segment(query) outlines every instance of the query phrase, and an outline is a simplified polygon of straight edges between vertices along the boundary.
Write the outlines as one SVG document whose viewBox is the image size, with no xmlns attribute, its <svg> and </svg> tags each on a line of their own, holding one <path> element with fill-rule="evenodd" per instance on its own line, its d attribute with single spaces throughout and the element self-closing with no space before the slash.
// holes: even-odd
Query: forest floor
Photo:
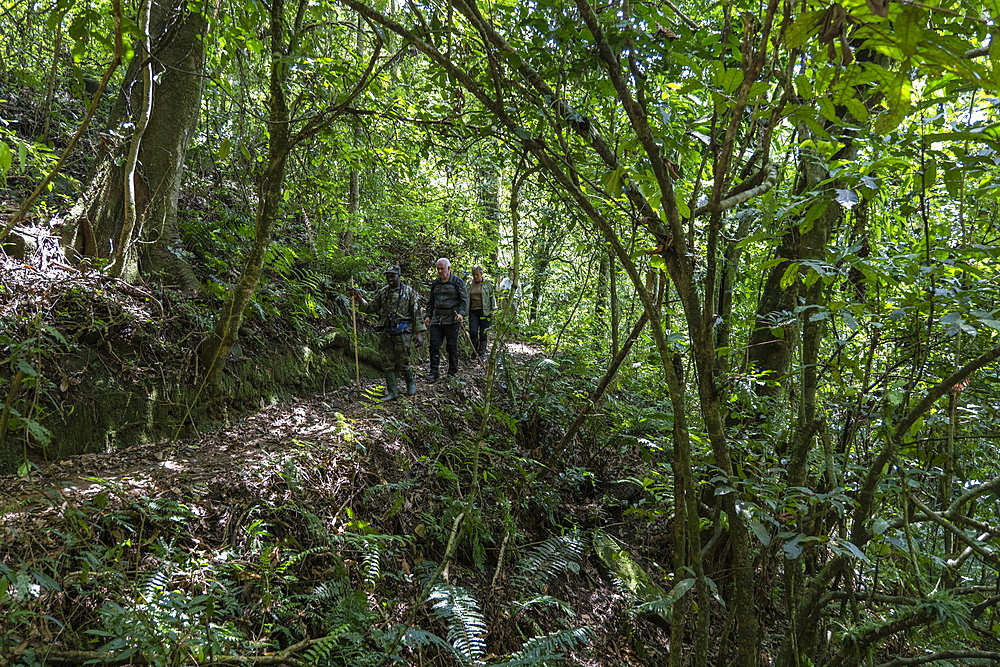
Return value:
<svg viewBox="0 0 1000 667">
<path fill-rule="evenodd" d="M 247 659 L 265 665 L 277 649 L 301 651 L 312 644 L 283 639 L 273 626 L 296 618 L 299 640 L 316 643 L 323 623 L 308 621 L 306 607 L 296 610 L 293 593 L 320 590 L 341 558 L 356 586 L 367 591 L 370 610 L 385 625 L 412 623 L 444 637 L 454 633 L 419 595 L 429 567 L 448 559 L 440 581 L 474 590 L 485 624 L 479 632 L 490 665 L 515 656 L 526 639 L 559 632 L 589 632 L 588 642 L 562 645 L 569 664 L 594 666 L 665 665 L 668 642 L 663 630 L 632 612 L 634 601 L 588 548 L 578 550 L 534 590 L 527 590 L 523 559 L 545 542 L 596 526 L 616 538 L 663 582 L 655 560 L 666 559 L 667 523 L 622 512 L 622 503 L 581 487 L 557 474 L 539 488 L 535 481 L 545 428 L 534 414 L 509 417 L 520 407 L 510 377 L 530 375 L 543 356 L 539 349 L 513 342 L 504 347 L 493 399 L 504 406 L 508 418 L 493 418 L 479 437 L 487 382 L 485 368 L 465 360 L 457 377 L 428 385 L 419 370 L 417 395 L 381 403 L 382 382 L 364 379 L 362 388 L 345 387 L 269 405 L 221 430 L 186 439 L 157 442 L 106 453 L 80 455 L 40 465 L 28 475 L 0 477 L 0 551 L 5 552 L 7 581 L 37 581 L 22 599 L 30 624 L 8 617 L 0 622 L 0 647 L 14 647 L 0 665 L 20 665 L 16 658 L 33 649 L 64 661 L 41 664 L 78 664 L 97 657 L 101 642 L 86 633 L 106 632 L 108 600 L 141 598 L 142 583 L 173 561 L 174 580 L 160 583 L 191 598 L 225 580 L 234 618 L 225 622 L 268 650 Z M 473 493 L 472 475 L 482 480 L 480 516 L 452 551 L 463 500 Z M 426 665 L 452 665 L 454 659 L 431 648 L 410 648 L 410 656 Z M 130 582 L 96 586 L 87 568 L 114 570 Z M 355 536 L 378 536 L 383 549 L 373 566 Z M 531 592 L 549 602 L 515 613 L 513 605 Z M 272 544 L 272 571 L 268 571 L 261 536 Z M 623 479 L 630 471 L 605 465 L 603 473 Z M 287 665 L 313 664 L 288 654 Z M 190 570 L 192 557 L 204 565 L 197 575 Z M 178 561 L 186 562 L 184 577 L 176 574 Z M 233 570 L 225 560 L 250 566 Z"/>
</svg>

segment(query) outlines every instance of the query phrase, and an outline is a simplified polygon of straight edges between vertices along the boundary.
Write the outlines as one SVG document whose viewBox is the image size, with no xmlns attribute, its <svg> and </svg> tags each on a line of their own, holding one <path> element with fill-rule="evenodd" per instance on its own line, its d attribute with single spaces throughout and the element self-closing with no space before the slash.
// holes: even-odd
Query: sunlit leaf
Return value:
<svg viewBox="0 0 1000 667">
<path fill-rule="evenodd" d="M 837 194 L 835 201 L 845 208 L 849 210 L 859 203 L 860 200 L 857 194 L 851 189 L 843 189 L 839 188 L 835 190 Z"/>
</svg>

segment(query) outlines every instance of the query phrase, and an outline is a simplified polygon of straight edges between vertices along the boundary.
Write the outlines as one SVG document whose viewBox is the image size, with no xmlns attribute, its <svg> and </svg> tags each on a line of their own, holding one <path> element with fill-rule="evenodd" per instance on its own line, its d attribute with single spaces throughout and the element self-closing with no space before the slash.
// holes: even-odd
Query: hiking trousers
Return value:
<svg viewBox="0 0 1000 667">
<path fill-rule="evenodd" d="M 458 343 L 459 323 L 455 322 L 451 324 L 431 324 L 430 329 L 429 343 L 430 361 L 430 371 L 432 377 L 437 377 L 439 373 L 440 357 L 440 350 L 442 343 L 446 341 L 448 357 L 448 375 L 455 375 L 458 371 Z"/>
</svg>

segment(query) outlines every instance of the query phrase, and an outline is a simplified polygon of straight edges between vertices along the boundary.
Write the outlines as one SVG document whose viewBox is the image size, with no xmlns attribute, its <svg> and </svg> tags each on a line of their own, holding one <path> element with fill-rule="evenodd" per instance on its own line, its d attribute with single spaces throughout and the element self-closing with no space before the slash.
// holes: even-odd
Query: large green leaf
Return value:
<svg viewBox="0 0 1000 667">
<path fill-rule="evenodd" d="M 785 45 L 790 49 L 795 49 L 800 48 L 819 30 L 819 19 L 823 15 L 825 10 L 817 10 L 803 13 L 796 17 L 794 21 L 785 34 Z"/>
<path fill-rule="evenodd" d="M 924 35 L 924 26 L 926 22 L 926 11 L 912 5 L 905 5 L 901 16 L 897 19 L 893 33 L 897 39 L 897 43 L 902 53 L 907 57 L 916 55 Z"/>
</svg>

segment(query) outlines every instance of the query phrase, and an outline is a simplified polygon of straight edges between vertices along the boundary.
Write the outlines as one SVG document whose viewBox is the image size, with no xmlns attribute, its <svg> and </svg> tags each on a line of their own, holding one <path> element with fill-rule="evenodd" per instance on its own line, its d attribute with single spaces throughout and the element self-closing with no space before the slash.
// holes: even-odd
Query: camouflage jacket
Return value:
<svg viewBox="0 0 1000 667">
<path fill-rule="evenodd" d="M 379 317 L 377 325 L 380 330 L 394 327 L 400 321 L 405 320 L 409 322 L 409 333 L 420 333 L 426 329 L 421 316 L 420 300 L 417 293 L 410 287 L 401 283 L 398 288 L 384 286 L 367 304 L 358 304 L 359 310 L 368 313 L 375 314 Z"/>
</svg>

